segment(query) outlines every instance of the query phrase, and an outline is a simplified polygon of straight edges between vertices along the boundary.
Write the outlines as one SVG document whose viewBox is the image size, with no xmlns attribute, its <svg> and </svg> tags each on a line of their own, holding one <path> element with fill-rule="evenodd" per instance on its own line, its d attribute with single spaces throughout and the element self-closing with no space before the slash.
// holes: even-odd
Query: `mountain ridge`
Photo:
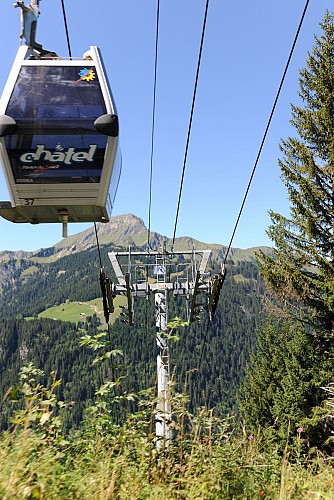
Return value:
<svg viewBox="0 0 334 500">
<path fill-rule="evenodd" d="M 112 216 L 110 222 L 97 224 L 97 239 L 94 226 L 85 230 L 70 236 L 61 240 L 51 247 L 38 249 L 35 251 L 9 251 L 5 250 L 0 253 L 0 263 L 12 259 L 23 259 L 55 261 L 67 255 L 96 248 L 98 239 L 99 245 L 111 245 L 122 248 L 132 247 L 143 248 L 147 248 L 148 244 L 148 231 L 143 220 L 139 217 L 132 214 Z M 175 239 L 174 246 L 171 239 L 154 231 L 151 231 L 149 242 L 152 249 L 157 250 L 162 247 L 165 240 L 168 248 L 172 248 L 177 251 L 181 250 L 204 249 L 210 249 L 216 258 L 224 258 L 227 246 L 215 243 L 208 244 L 195 239 L 189 236 L 182 236 Z M 234 248 L 230 248 L 229 258 L 236 261 L 245 260 L 254 260 L 256 251 L 260 249 L 269 250 L 270 247 L 258 246 L 246 249 Z"/>
</svg>

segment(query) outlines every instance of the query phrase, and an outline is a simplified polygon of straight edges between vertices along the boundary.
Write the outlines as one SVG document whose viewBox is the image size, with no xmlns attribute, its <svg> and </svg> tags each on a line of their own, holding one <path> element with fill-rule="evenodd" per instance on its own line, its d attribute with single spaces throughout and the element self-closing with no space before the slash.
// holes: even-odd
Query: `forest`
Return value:
<svg viewBox="0 0 334 500">
<path fill-rule="evenodd" d="M 98 252 L 88 250 L 64 257 L 52 263 L 33 262 L 34 272 L 26 275 L 25 270 L 31 268 L 32 262 L 23 260 L 3 262 L 0 267 L 8 272 L 12 269 L 12 279 L 4 285 L 0 299 L 0 320 L 1 330 L 0 347 L 3 354 L 0 361 L 1 389 L 2 396 L 17 380 L 18 374 L 24 364 L 31 362 L 48 374 L 53 369 L 62 381 L 58 396 L 66 402 L 76 401 L 64 424 L 67 429 L 79 426 L 85 406 L 90 404 L 102 380 L 101 367 L 91 365 L 95 354 L 85 346 L 80 346 L 80 338 L 87 334 L 96 335 L 101 329 L 94 315 L 79 324 L 38 318 L 38 314 L 55 304 L 90 300 L 100 296 Z M 236 409 L 236 392 L 241 380 L 255 340 L 255 330 L 260 314 L 261 306 L 258 267 L 254 261 L 229 262 L 229 274 L 224 285 L 224 293 L 213 322 L 205 314 L 201 323 L 195 322 L 180 331 L 180 340 L 171 345 L 171 369 L 174 375 L 174 383 L 181 389 L 188 372 L 192 372 L 189 381 L 191 389 L 191 408 L 206 405 L 216 408 L 220 415 Z M 134 326 L 130 326 L 120 319 L 110 326 L 109 333 L 113 348 L 121 350 L 123 354 L 119 361 L 123 389 L 129 392 L 135 392 L 153 387 L 156 375 L 155 316 L 153 296 L 150 301 L 136 301 Z M 184 301 L 170 299 L 169 306 L 169 318 L 185 317 Z M 110 246 L 101 246 L 101 256 L 105 263 Z M 2 427 L 8 427 L 8 408 L 2 415 Z M 218 268 L 219 260 L 214 264 Z M 28 321 L 24 318 L 35 318 Z"/>
</svg>

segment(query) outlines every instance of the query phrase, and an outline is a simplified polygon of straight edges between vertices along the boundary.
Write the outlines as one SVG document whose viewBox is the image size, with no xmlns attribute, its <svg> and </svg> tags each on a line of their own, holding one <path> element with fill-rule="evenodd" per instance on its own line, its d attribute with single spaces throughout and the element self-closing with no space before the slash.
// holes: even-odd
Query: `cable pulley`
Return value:
<svg viewBox="0 0 334 500">
<path fill-rule="evenodd" d="M 108 324 L 110 316 L 110 314 L 114 312 L 114 306 L 113 302 L 114 296 L 112 289 L 112 283 L 110 279 L 106 277 L 104 267 L 101 267 L 100 272 L 100 285 L 102 296 L 103 310 L 106 323 Z"/>
<path fill-rule="evenodd" d="M 212 321 L 217 308 L 218 302 L 220 295 L 220 293 L 224 283 L 226 275 L 226 268 L 224 264 L 222 264 L 221 268 L 218 274 L 214 276 L 210 284 L 210 288 L 208 308 L 210 321 Z"/>
</svg>

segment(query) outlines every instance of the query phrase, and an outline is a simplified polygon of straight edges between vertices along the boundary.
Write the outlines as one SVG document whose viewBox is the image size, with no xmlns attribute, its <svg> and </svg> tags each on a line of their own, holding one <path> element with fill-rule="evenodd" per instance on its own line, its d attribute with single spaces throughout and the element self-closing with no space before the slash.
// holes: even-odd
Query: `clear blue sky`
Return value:
<svg viewBox="0 0 334 500">
<path fill-rule="evenodd" d="M 208 243 L 228 244 L 305 3 L 305 0 L 264 0 L 227 2 L 220 0 L 210 0 L 196 103 L 177 232 L 177 236 L 190 236 Z M 115 204 L 114 215 L 133 213 L 148 223 L 148 206 L 156 14 L 156 0 L 100 0 L 96 3 L 85 0 L 65 0 L 66 11 L 73 55 L 82 55 L 90 45 L 97 45 L 101 50 L 119 113 L 123 162 L 123 173 Z M 151 229 L 171 238 L 173 233 L 205 4 L 205 0 L 160 0 L 160 24 Z M 269 223 L 268 209 L 287 214 L 289 206 L 277 163 L 279 140 L 295 133 L 290 126 L 290 103 L 298 103 L 298 76 L 314 43 L 314 34 L 320 32 L 319 23 L 332 4 L 328 0 L 311 0 L 293 58 L 233 244 L 242 248 L 271 244 L 265 233 Z M 49 247 L 61 239 L 61 225 L 15 225 L 0 218 L 0 250 L 32 250 Z M 41 0 L 36 40 L 46 48 L 66 57 L 67 47 L 60 0 Z M 12 7 L 13 0 L 2 0 L 0 8 L 0 50 L 1 58 L 0 91 L 2 91 L 19 45 L 19 11 Z M 2 171 L 0 177 L 0 200 L 10 200 Z M 88 225 L 70 224 L 70 234 L 86 229 Z"/>
</svg>

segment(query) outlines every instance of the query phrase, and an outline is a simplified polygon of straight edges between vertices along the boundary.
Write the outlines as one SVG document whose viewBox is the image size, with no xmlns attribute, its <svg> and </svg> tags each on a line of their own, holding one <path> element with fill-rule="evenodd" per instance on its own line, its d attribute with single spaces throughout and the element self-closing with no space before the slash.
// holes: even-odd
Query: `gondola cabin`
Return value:
<svg viewBox="0 0 334 500">
<path fill-rule="evenodd" d="M 0 202 L 0 215 L 12 222 L 48 223 L 61 222 L 105 222 L 109 220 L 121 170 L 121 159 L 118 143 L 119 130 L 117 112 L 104 70 L 99 49 L 93 46 L 81 59 L 45 58 L 29 58 L 30 51 L 28 46 L 20 46 L 0 102 L 0 160 L 3 166 L 12 202 Z"/>
</svg>

